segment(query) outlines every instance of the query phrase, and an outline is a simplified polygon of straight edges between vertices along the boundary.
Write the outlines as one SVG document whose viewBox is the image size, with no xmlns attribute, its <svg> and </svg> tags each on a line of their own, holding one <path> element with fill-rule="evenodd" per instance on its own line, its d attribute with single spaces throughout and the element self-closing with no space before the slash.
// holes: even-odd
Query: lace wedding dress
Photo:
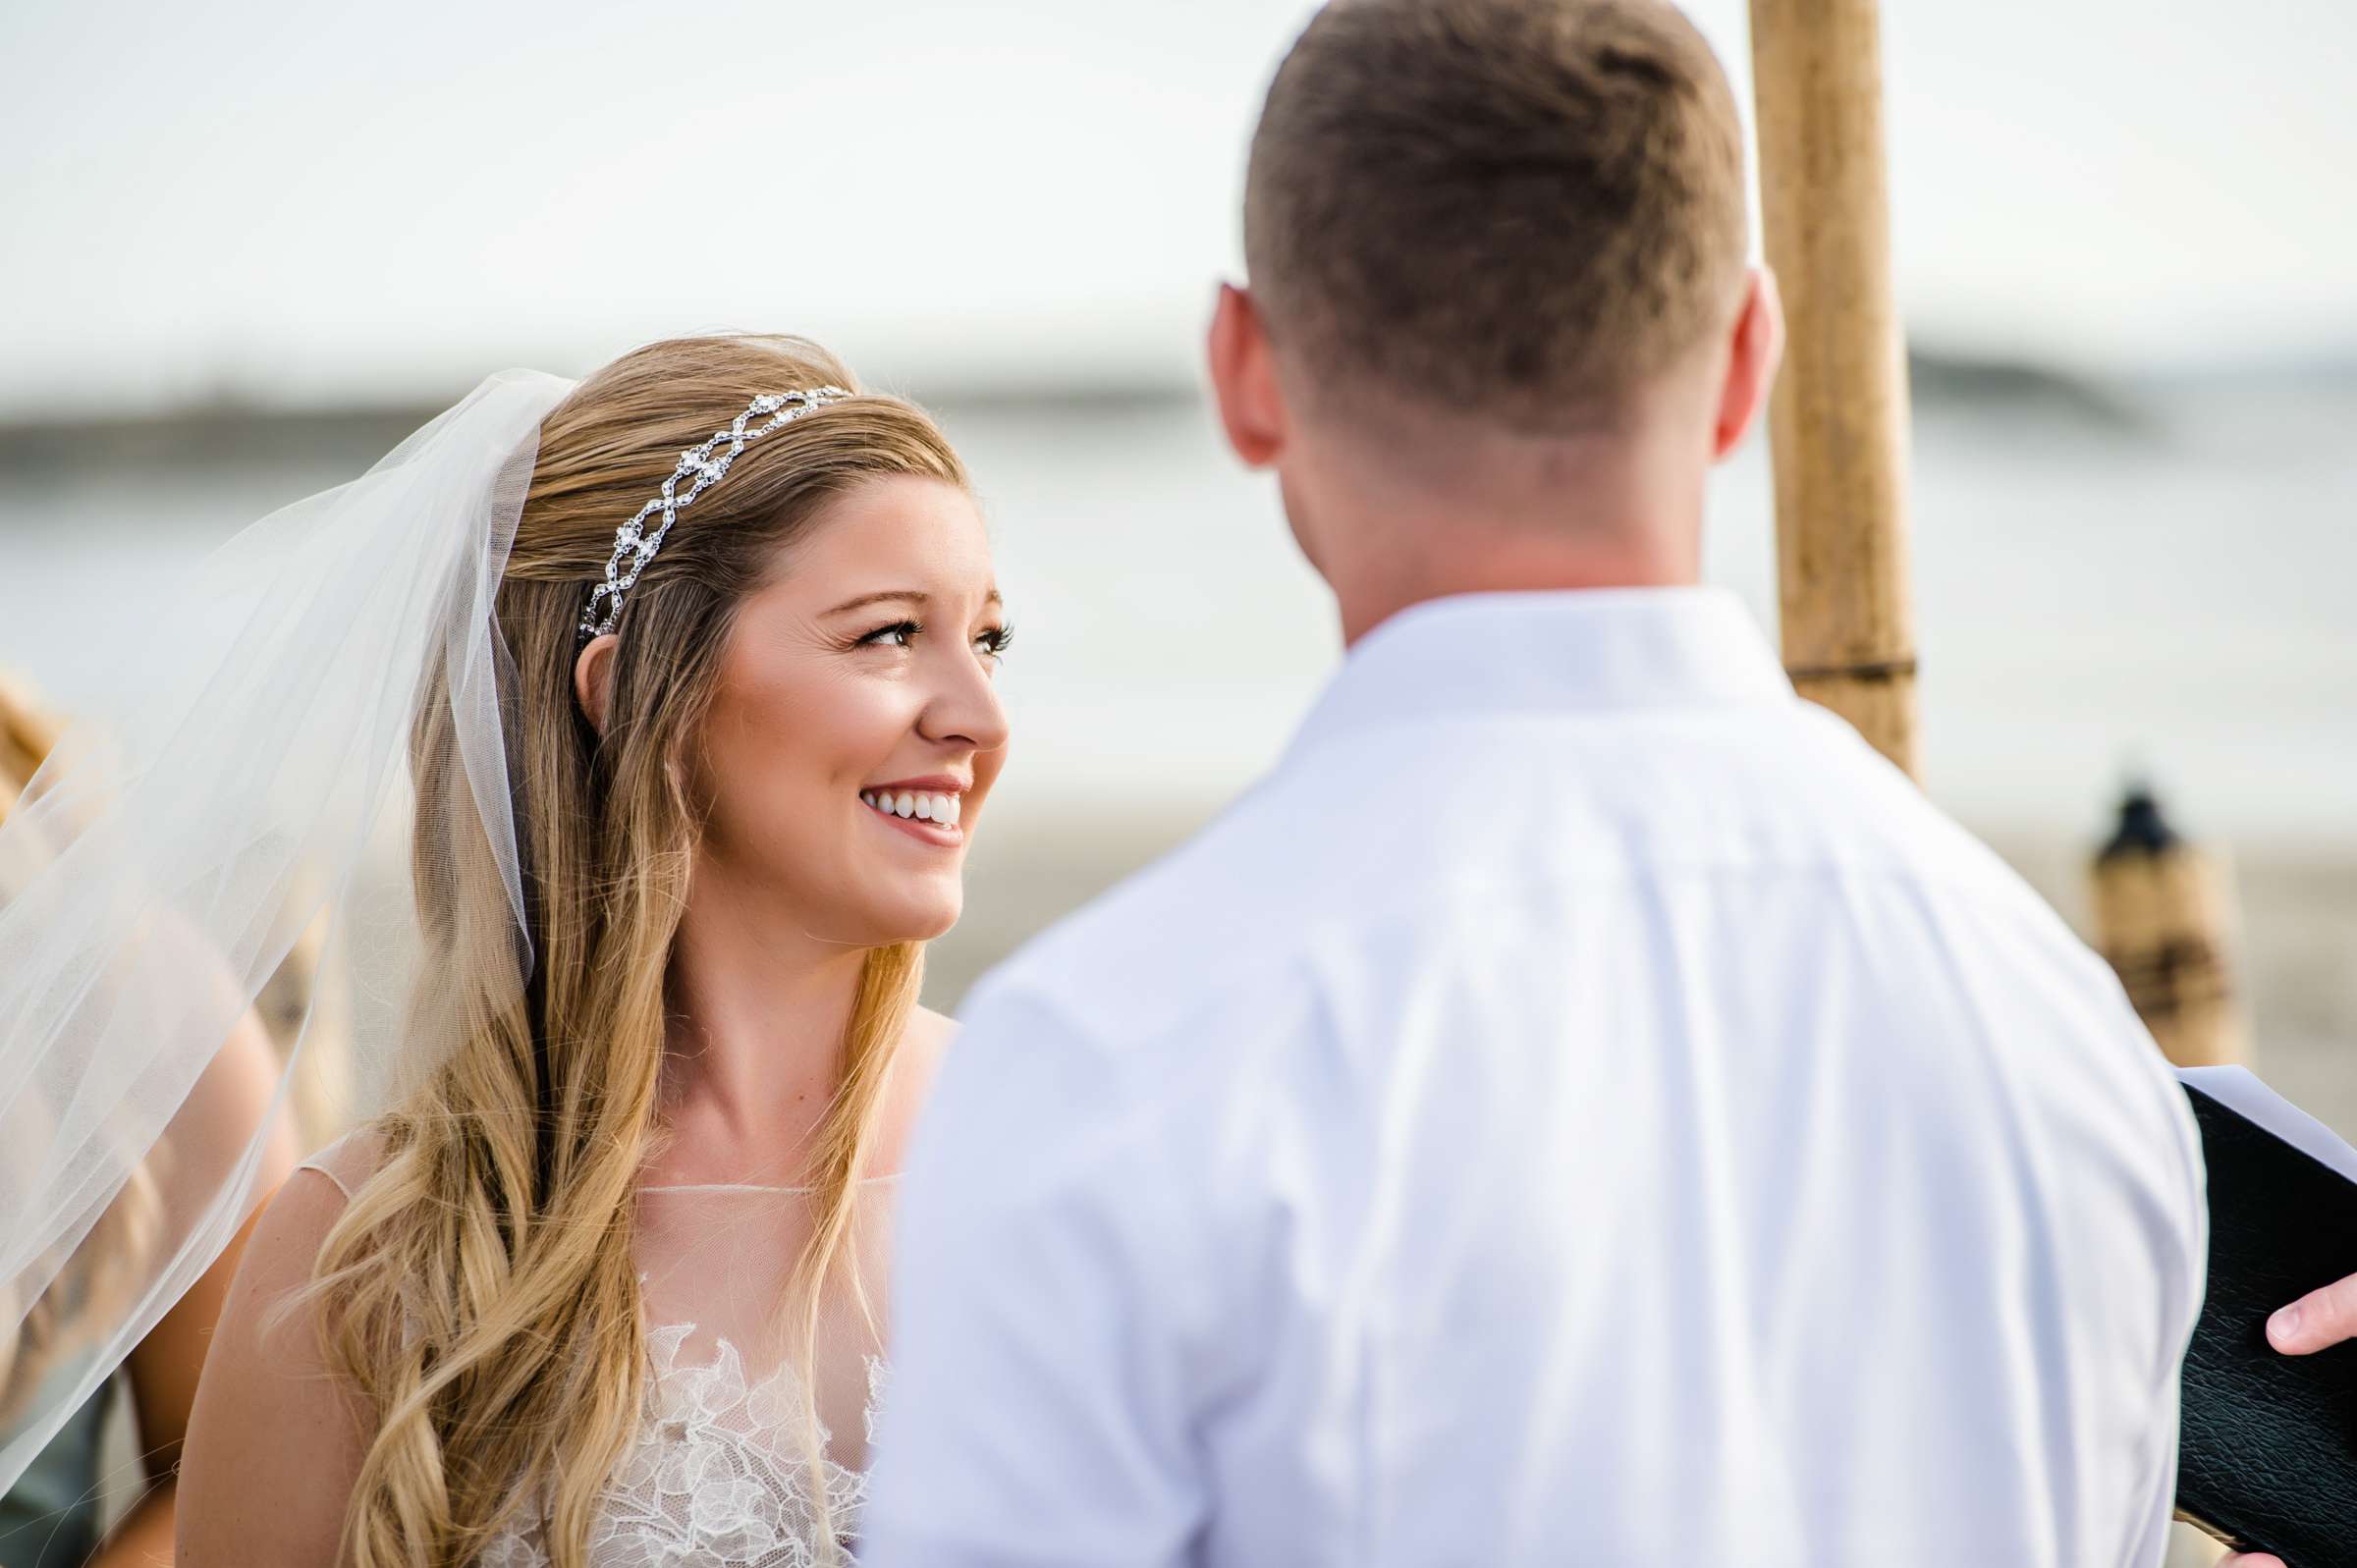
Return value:
<svg viewBox="0 0 2357 1568">
<path fill-rule="evenodd" d="M 801 1375 L 786 1352 L 787 1332 L 779 1312 L 791 1268 L 809 1231 L 808 1195 L 804 1189 L 754 1185 L 642 1186 L 638 1200 L 636 1244 L 648 1332 L 648 1402 L 631 1447 L 611 1482 L 591 1534 L 592 1568 L 804 1568 L 819 1561 L 820 1523 L 808 1461 Z M 828 1527 L 847 1550 L 855 1542 L 863 1507 L 869 1433 L 886 1378 L 880 1342 L 846 1289 L 822 1309 L 814 1380 Z M 862 1184 L 855 1241 L 880 1330 L 893 1177 Z M 534 1511 L 526 1508 L 476 1561 L 476 1568 L 547 1568 Z M 366 1153 L 350 1138 L 305 1163 L 351 1193 L 369 1167 Z"/>
</svg>

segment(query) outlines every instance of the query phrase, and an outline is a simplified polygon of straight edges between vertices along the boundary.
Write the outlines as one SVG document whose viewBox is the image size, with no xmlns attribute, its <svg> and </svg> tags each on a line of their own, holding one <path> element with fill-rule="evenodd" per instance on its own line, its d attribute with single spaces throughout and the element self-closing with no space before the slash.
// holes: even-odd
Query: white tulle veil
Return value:
<svg viewBox="0 0 2357 1568">
<path fill-rule="evenodd" d="M 0 829 L 0 1493 L 212 1262 L 260 1199 L 256 1178 L 271 1151 L 292 1147 L 286 1106 L 294 1061 L 269 1056 L 259 1082 L 232 1043 L 250 1038 L 247 1012 L 307 919 L 324 914 L 332 943 L 351 943 L 358 892 L 381 913 L 438 893 L 410 884 L 408 744 L 419 703 L 449 699 L 463 762 L 420 808 L 502 869 L 520 990 L 531 965 L 500 702 L 509 673 L 493 606 L 536 457 L 539 426 L 574 383 L 530 371 L 496 374 L 356 480 L 277 511 L 228 542 L 169 606 L 171 659 L 137 676 L 145 696 L 126 717 L 70 728 Z M 437 1052 L 431 980 L 411 975 L 378 1000 L 402 1011 L 403 1073 Z M 361 1061 L 360 1076 L 385 1081 L 393 1064 Z M 384 1030 L 366 1052 L 396 1049 Z M 379 976 L 415 966 L 375 963 Z M 413 874 L 434 878 L 431 853 Z"/>
</svg>

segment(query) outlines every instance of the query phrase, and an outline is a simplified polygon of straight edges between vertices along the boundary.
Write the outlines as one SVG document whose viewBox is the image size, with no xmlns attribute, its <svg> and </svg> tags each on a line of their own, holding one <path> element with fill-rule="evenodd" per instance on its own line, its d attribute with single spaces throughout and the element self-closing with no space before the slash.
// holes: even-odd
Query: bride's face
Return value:
<svg viewBox="0 0 2357 1568">
<path fill-rule="evenodd" d="M 961 909 L 964 851 L 1005 756 L 1009 723 L 993 682 L 1007 631 L 980 514 L 965 492 L 936 479 L 899 476 L 871 481 L 834 501 L 781 559 L 774 578 L 739 606 L 705 733 L 707 823 L 703 853 L 714 869 L 791 906 L 819 939 L 861 946 L 936 938 L 954 925 Z"/>
</svg>

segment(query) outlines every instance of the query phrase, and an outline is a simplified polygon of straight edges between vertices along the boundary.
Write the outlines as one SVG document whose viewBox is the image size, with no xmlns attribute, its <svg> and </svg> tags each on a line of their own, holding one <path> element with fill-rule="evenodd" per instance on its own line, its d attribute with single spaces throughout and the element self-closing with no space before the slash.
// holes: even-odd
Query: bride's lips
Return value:
<svg viewBox="0 0 2357 1568">
<path fill-rule="evenodd" d="M 860 796 L 863 813 L 923 843 L 942 848 L 958 848 L 967 841 L 961 824 L 963 797 L 970 784 L 964 780 L 946 775 L 899 781 L 862 789 Z M 896 802 L 909 801 L 909 814 L 903 815 Z"/>
</svg>

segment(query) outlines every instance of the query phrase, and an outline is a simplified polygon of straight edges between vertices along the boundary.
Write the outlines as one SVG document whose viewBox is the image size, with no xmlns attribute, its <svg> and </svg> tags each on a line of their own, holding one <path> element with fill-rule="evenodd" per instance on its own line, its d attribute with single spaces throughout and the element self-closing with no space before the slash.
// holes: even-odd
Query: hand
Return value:
<svg viewBox="0 0 2357 1568">
<path fill-rule="evenodd" d="M 2264 1554 L 2229 1554 L 2220 1560 L 2217 1568 L 2286 1568 L 2279 1558 Z"/>
<path fill-rule="evenodd" d="M 2357 1336 L 2357 1274 L 2312 1292 L 2272 1315 L 2267 1326 L 2268 1339 L 2277 1351 L 2287 1354 L 2310 1354 Z"/>
</svg>

